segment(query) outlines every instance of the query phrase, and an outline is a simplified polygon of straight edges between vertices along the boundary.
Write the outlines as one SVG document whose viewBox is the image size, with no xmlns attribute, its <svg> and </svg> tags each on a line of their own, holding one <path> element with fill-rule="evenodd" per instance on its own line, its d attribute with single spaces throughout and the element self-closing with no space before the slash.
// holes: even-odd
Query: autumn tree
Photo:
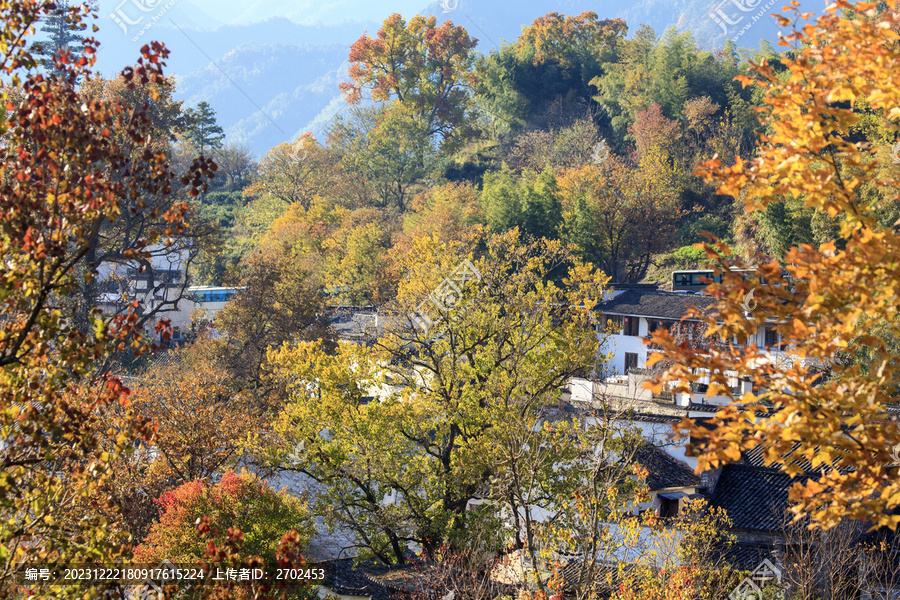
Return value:
<svg viewBox="0 0 900 600">
<path fill-rule="evenodd" d="M 611 596 L 611 600 L 714 600 L 725 597 L 737 587 L 744 575 L 723 559 L 726 552 L 737 539 L 729 531 L 732 521 L 723 509 L 709 506 L 704 499 L 694 499 L 679 514 L 664 521 L 651 514 L 642 523 L 645 530 L 641 536 L 636 529 L 630 529 L 626 535 L 633 547 L 631 556 L 619 566 L 619 583 L 617 592 Z"/>
<path fill-rule="evenodd" d="M 325 489 L 315 508 L 329 524 L 351 530 L 362 553 L 387 563 L 406 563 L 407 544 L 416 543 L 432 558 L 445 541 L 456 550 L 466 547 L 468 534 L 485 532 L 484 524 L 497 518 L 488 511 L 467 511 L 469 501 L 481 495 L 497 468 L 496 435 L 518 415 L 529 415 L 555 401 L 570 375 L 595 363 L 599 342 L 591 324 L 591 307 L 601 298 L 603 277 L 577 261 L 557 242 L 544 241 L 519 245 L 517 232 L 491 237 L 483 257 L 472 256 L 465 243 L 419 238 L 400 266 L 410 277 L 402 281 L 384 332 L 371 347 L 340 342 L 335 354 L 326 353 L 318 342 L 288 346 L 270 355 L 292 394 L 274 426 L 282 440 L 281 467 L 302 471 L 321 483 Z M 430 304 L 422 302 L 436 287 L 448 290 Z M 301 455 L 285 461 L 283 456 L 300 447 Z M 462 292 L 449 292 L 451 277 Z"/>
<path fill-rule="evenodd" d="M 271 372 L 266 353 L 270 347 L 278 348 L 284 343 L 308 340 L 330 339 L 329 324 L 324 308 L 321 289 L 310 275 L 310 269 L 299 249 L 273 242 L 245 257 L 242 262 L 240 283 L 243 288 L 216 317 L 215 328 L 223 334 L 218 342 L 220 366 L 225 368 L 244 388 L 252 390 L 258 402 L 262 402 L 278 387 L 267 377 Z"/>
<path fill-rule="evenodd" d="M 260 557 L 273 568 L 278 544 L 284 534 L 291 530 L 300 531 L 303 542 L 307 542 L 315 529 L 311 513 L 300 499 L 285 492 L 279 492 L 267 486 L 267 482 L 246 471 L 239 473 L 227 469 L 216 483 L 200 480 L 189 481 L 162 494 L 156 501 L 160 512 L 160 520 L 154 524 L 147 538 L 135 551 L 135 560 L 145 564 L 157 564 L 167 559 L 181 565 L 195 564 L 205 556 L 206 543 L 196 529 L 200 517 L 206 517 L 210 526 L 223 533 L 229 528 L 235 528 L 245 532 L 243 550 L 251 555 Z"/>
<path fill-rule="evenodd" d="M 205 571 L 204 579 L 213 579 L 212 584 L 197 586 L 193 582 L 177 581 L 172 586 L 161 580 L 159 587 L 165 589 L 165 598 L 254 600 L 273 599 L 310 600 L 316 597 L 317 585 L 302 581 L 289 583 L 273 581 L 278 568 L 308 566 L 301 553 L 306 551 L 315 526 L 306 504 L 300 499 L 283 490 L 279 492 L 268 486 L 268 482 L 246 471 L 239 473 L 229 470 L 214 484 L 204 481 L 192 481 L 164 493 L 156 501 L 161 516 L 143 543 L 135 549 L 135 561 L 143 565 L 174 564 L 181 568 L 199 567 Z M 260 580 L 229 581 L 224 575 L 228 569 L 255 568 L 263 568 L 267 576 Z M 150 588 L 147 594 L 159 598 L 157 590 Z M 216 575 L 226 581 L 214 581 Z"/>
<path fill-rule="evenodd" d="M 601 165 L 589 165 L 569 171 L 558 180 L 562 202 L 564 239 L 577 246 L 580 255 L 598 265 L 617 283 L 638 282 L 645 276 L 655 253 L 668 249 L 680 211 L 676 188 L 663 165 L 653 161 L 637 166 L 622 157 L 611 156 Z"/>
<path fill-rule="evenodd" d="M 124 298 L 114 310 L 125 311 L 135 299 L 139 300 L 139 324 L 149 325 L 166 312 L 175 309 L 185 294 L 189 283 L 187 272 L 205 245 L 214 241 L 216 229 L 198 215 L 195 202 L 187 193 L 174 190 L 172 194 L 140 194 L 123 199 L 121 216 L 113 222 L 104 222 L 95 241 L 88 250 L 83 267 L 80 292 L 72 301 L 77 301 L 81 312 L 80 322 L 86 327 L 86 312 L 99 303 L 102 293 L 114 298 Z M 170 156 L 176 131 L 184 121 L 180 102 L 174 99 L 174 82 L 170 77 L 135 85 L 120 76 L 108 79 L 94 76 L 82 82 L 78 88 L 79 99 L 87 106 L 101 101 L 121 104 L 124 110 L 143 116 L 153 134 L 148 142 L 132 149 L 132 160 L 143 160 L 145 152 Z M 169 244 L 155 243 L 143 246 L 143 252 L 136 255 L 135 250 L 151 232 L 168 229 L 164 216 L 173 207 L 188 203 L 190 227 L 168 232 Z M 114 124 L 110 132 L 121 145 L 134 145 L 123 122 Z M 167 161 L 172 171 L 184 173 L 190 169 L 195 158 L 188 155 L 180 164 Z M 115 169 L 110 168 L 110 177 L 121 176 Z M 138 278 L 143 287 L 138 289 Z"/>
<path fill-rule="evenodd" d="M 352 45 L 349 57 L 351 82 L 341 84 L 341 89 L 351 104 L 359 104 L 365 90 L 370 90 L 372 99 L 379 102 L 399 101 L 428 136 L 440 135 L 442 146 L 448 149 L 455 147 L 471 135 L 474 121 L 470 101 L 474 84 L 473 72 L 475 56 L 472 51 L 478 42 L 460 26 L 455 26 L 448 19 L 438 27 L 436 17 L 415 16 L 408 23 L 401 15 L 395 13 L 386 19 L 374 38 L 364 35 Z"/>
<path fill-rule="evenodd" d="M 245 191 L 245 196 L 251 203 L 259 200 L 272 204 L 271 217 L 265 224 L 266 227 L 286 210 L 288 206 L 296 202 L 301 203 L 304 209 L 308 209 L 315 195 L 335 192 L 331 187 L 339 177 L 328 177 L 329 173 L 335 166 L 338 159 L 337 155 L 326 150 L 310 135 L 304 135 L 294 144 L 282 144 L 271 149 L 261 161 L 250 186 Z"/>
<path fill-rule="evenodd" d="M 131 407 L 140 414 L 152 419 L 157 430 L 153 441 L 130 455 L 121 457 L 112 464 L 116 482 L 110 488 L 110 493 L 126 517 L 130 532 L 140 541 L 147 532 L 147 528 L 156 518 L 156 510 L 150 503 L 161 494 L 187 482 L 208 481 L 216 477 L 227 467 L 233 467 L 242 456 L 244 437 L 262 429 L 263 423 L 246 394 L 241 394 L 240 385 L 218 363 L 217 349 L 213 340 L 205 336 L 190 345 L 167 353 L 164 360 L 153 361 L 138 377 L 131 380 Z"/>
<path fill-rule="evenodd" d="M 764 442 L 766 464 L 778 463 L 785 473 L 797 475 L 801 457 L 817 469 L 816 475 L 791 487 L 794 517 L 811 519 L 811 525 L 829 528 L 848 518 L 895 529 L 899 522 L 900 490 L 895 449 L 900 443 L 900 428 L 887 410 L 897 402 L 898 362 L 887 340 L 898 336 L 896 283 L 900 278 L 900 240 L 894 224 L 883 225 L 878 218 L 882 203 L 860 196 L 865 186 L 878 187 L 885 201 L 896 198 L 896 172 L 878 165 L 879 150 L 850 134 L 860 122 L 859 105 L 881 113 L 896 126 L 900 96 L 896 82 L 900 57 L 895 13 L 876 14 L 870 5 L 837 2 L 815 25 L 807 24 L 787 38 L 794 51 L 781 59 L 787 75 L 782 77 L 768 62 L 753 66 L 756 79 L 742 78 L 745 85 L 758 85 L 764 94 L 766 135 L 759 141 L 757 158 L 727 167 L 714 160 L 704 165 L 701 173 L 753 213 L 783 199 L 800 198 L 806 207 L 820 209 L 838 222 L 837 238 L 817 246 L 803 244 L 784 253 L 789 283 L 776 262 L 762 262 L 756 276 L 744 278 L 726 271 L 723 282 L 707 289 L 718 301 L 717 315 L 705 317 L 709 334 L 724 339 L 750 338 L 764 322 L 776 331 L 787 349 L 781 359 L 754 345 L 730 345 L 704 350 L 682 349 L 664 334 L 653 336 L 673 362 L 655 388 L 668 381 L 684 392 L 700 368 L 710 375 L 709 395 L 724 394 L 733 400 L 711 420 L 711 430 L 688 421 L 682 427 L 700 440 L 699 469 L 704 470 L 739 459 L 742 450 Z M 737 397 L 728 386 L 725 374 L 734 372 L 754 381 L 754 391 Z M 723 272 L 736 263 L 726 246 L 707 244 L 707 252 Z M 866 365 L 841 360 L 844 352 L 863 344 L 872 352 Z M 740 303 L 752 289 L 758 306 L 747 315 Z"/>
<path fill-rule="evenodd" d="M 580 167 L 592 162 L 610 149 L 597 145 L 601 143 L 595 126 L 589 115 L 583 115 L 565 126 L 528 130 L 517 137 L 505 158 L 512 168 L 517 170 L 526 169 L 542 171 L 549 166 L 558 171 L 563 169 Z"/>
<path fill-rule="evenodd" d="M 403 226 L 403 234 L 396 244 L 408 249 L 415 238 L 425 236 L 430 237 L 435 236 L 444 240 L 465 240 L 481 218 L 481 208 L 478 201 L 478 191 L 470 184 L 448 183 L 432 187 L 413 200 L 410 211 L 405 215 Z"/>
<path fill-rule="evenodd" d="M 153 132 L 145 112 L 128 110 L 121 102 L 100 100 L 85 103 L 76 92 L 76 81 L 90 81 L 97 41 L 87 38 L 81 57 L 56 56 L 54 67 L 61 74 L 49 79 L 28 69 L 37 64 L 25 48 L 34 25 L 54 9 L 53 3 L 1 2 L 0 11 L 4 25 L 0 34 L 5 50 L 0 58 L 0 69 L 15 92 L 15 103 L 4 89 L 4 110 L 0 119 L 0 203 L 2 211 L 0 286 L 3 317 L 0 322 L 0 424 L 4 437 L 0 478 L 0 511 L 4 525 L 0 534 L 0 596 L 15 595 L 22 580 L 16 577 L 27 567 L 55 567 L 74 564 L 110 564 L 127 557 L 114 507 L 103 490 L 112 456 L 133 450 L 136 440 L 152 438 L 153 427 L 127 408 L 111 448 L 102 446 L 96 430 L 108 406 L 128 404 L 128 391 L 120 380 L 99 370 L 104 358 L 117 349 L 146 350 L 131 314 L 105 318 L 90 312 L 91 328 L 78 328 L 75 311 L 64 299 L 77 291 L 79 270 L 105 223 L 115 223 L 123 211 L 123 198 L 168 198 L 181 186 L 162 155 L 151 151 Z M 122 74 L 133 87 L 160 83 L 167 50 L 155 44 L 142 47 L 139 63 Z M 132 253 L 139 258 L 148 244 L 182 228 L 186 206 L 176 205 L 161 214 L 161 228 L 146 231 Z M 103 583 L 83 581 L 69 587 L 37 582 L 39 597 L 78 596 L 99 597 Z M 197 161 L 181 182 L 193 196 L 211 173 L 208 164 Z M 72 13 L 73 26 L 88 12 Z M 112 135 L 113 130 L 125 133 L 122 139 Z"/>
<path fill-rule="evenodd" d="M 339 210 L 340 224 L 324 242 L 323 275 L 325 279 L 326 290 L 335 303 L 355 305 L 378 305 L 392 298 L 396 287 L 396 277 L 392 269 L 391 253 L 392 247 L 392 235 L 396 226 L 377 210 L 369 208 L 351 211 Z"/>
<path fill-rule="evenodd" d="M 519 411 L 497 431 L 495 443 L 497 447 L 496 470 L 491 479 L 489 498 L 507 509 L 511 522 L 511 547 L 520 551 L 526 566 L 522 579 L 527 587 L 535 591 L 537 597 L 547 597 L 562 590 L 576 598 L 594 598 L 599 590 L 609 588 L 607 565 L 619 559 L 635 536 L 622 535 L 640 530 L 640 520 L 632 513 L 635 506 L 647 500 L 646 472 L 638 463 L 638 452 L 645 443 L 639 431 L 624 419 L 629 408 L 612 406 L 607 398 L 593 398 L 592 407 L 573 417 L 547 411 Z M 565 566 L 566 577 L 562 579 L 559 572 Z"/>
<path fill-rule="evenodd" d="M 215 158 L 219 171 L 223 175 L 225 180 L 222 184 L 226 189 L 235 190 L 241 190 L 249 184 L 257 169 L 257 164 L 250 148 L 246 145 L 231 143 L 226 145 L 216 153 Z"/>
</svg>

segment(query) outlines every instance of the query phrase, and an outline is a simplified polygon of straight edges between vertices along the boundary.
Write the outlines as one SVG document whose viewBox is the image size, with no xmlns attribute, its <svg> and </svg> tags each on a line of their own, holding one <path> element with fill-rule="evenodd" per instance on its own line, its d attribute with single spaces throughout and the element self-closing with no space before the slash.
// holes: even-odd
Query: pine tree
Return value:
<svg viewBox="0 0 900 600">
<path fill-rule="evenodd" d="M 186 123 L 186 137 L 190 142 L 201 154 L 206 150 L 216 150 L 221 148 L 225 137 L 223 129 L 217 124 L 214 110 L 206 101 L 201 101 L 195 109 L 189 109 L 185 110 Z"/>
<path fill-rule="evenodd" d="M 84 36 L 79 33 L 87 28 L 83 22 L 73 26 L 71 15 L 73 11 L 80 11 L 84 3 L 93 8 L 96 2 L 79 3 L 75 6 L 67 0 L 63 0 L 57 4 L 57 8 L 43 21 L 43 25 L 40 30 L 47 35 L 47 39 L 33 42 L 29 51 L 38 59 L 43 68 L 49 71 L 57 72 L 53 64 L 53 56 L 61 51 L 66 51 L 79 55 L 83 49 Z"/>
</svg>

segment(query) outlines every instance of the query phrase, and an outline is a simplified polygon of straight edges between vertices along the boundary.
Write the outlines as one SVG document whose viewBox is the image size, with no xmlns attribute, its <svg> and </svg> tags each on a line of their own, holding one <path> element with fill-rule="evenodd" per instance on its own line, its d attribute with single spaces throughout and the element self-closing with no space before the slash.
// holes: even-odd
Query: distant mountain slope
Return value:
<svg viewBox="0 0 900 600">
<path fill-rule="evenodd" d="M 218 121 L 225 127 L 228 140 L 248 143 L 259 156 L 277 144 L 289 141 L 305 131 L 304 126 L 315 118 L 337 93 L 337 86 L 346 76 L 345 60 L 348 48 L 344 45 L 314 46 L 292 46 L 284 44 L 244 44 L 229 52 L 214 65 L 210 65 L 189 75 L 177 78 L 178 96 L 191 106 L 204 99 L 214 98 Z"/>
<path fill-rule="evenodd" d="M 143 13 L 132 8 L 135 2 L 154 3 L 150 0 L 101 0 L 99 69 L 109 77 L 138 58 L 140 46 L 152 40 L 162 40 L 172 52 L 166 71 L 177 76 L 177 97 L 192 105 L 204 99 L 212 105 L 230 140 L 248 143 L 258 156 L 309 129 L 318 135 L 331 116 L 345 107 L 336 86 L 346 78 L 346 62 L 350 44 L 365 32 L 374 36 L 380 23 L 348 20 L 372 15 L 372 5 L 357 14 L 342 15 L 346 21 L 338 25 L 301 25 L 296 22 L 322 17 L 324 11 L 349 4 L 350 0 L 333 0 L 319 4 L 304 1 L 280 9 L 268 0 L 251 0 L 241 5 L 241 14 L 218 14 L 214 9 L 202 10 L 196 0 L 156 1 L 154 10 Z M 669 26 L 692 31 L 700 47 L 711 49 L 721 47 L 727 38 L 734 38 L 739 47 L 757 48 L 761 39 L 777 42 L 778 28 L 768 15 L 785 2 L 774 0 L 638 0 L 630 3 L 617 0 L 520 0 L 514 4 L 497 0 L 444 0 L 426 5 L 421 12 L 465 26 L 479 41 L 478 50 L 487 53 L 505 41 L 515 40 L 525 25 L 551 11 L 574 15 L 591 9 L 602 18 L 624 18 L 632 31 L 647 22 L 660 34 Z M 825 3 L 821 0 L 801 0 L 802 9 L 819 12 Z M 113 21 L 117 10 L 138 24 L 122 26 Z M 285 15 L 243 24 L 226 24 L 258 16 Z M 381 18 L 387 17 L 393 9 L 385 7 Z M 151 28 L 133 39 L 152 20 Z"/>
</svg>

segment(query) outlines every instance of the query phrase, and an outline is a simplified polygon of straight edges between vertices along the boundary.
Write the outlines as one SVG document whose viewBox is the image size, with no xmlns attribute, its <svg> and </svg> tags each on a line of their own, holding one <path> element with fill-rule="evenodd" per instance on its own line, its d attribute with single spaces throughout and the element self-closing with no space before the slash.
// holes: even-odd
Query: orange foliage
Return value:
<svg viewBox="0 0 900 600">
<path fill-rule="evenodd" d="M 681 427 L 704 442 L 698 468 L 706 469 L 739 459 L 743 450 L 763 443 L 767 464 L 780 464 L 788 474 L 800 474 L 799 459 L 809 460 L 817 472 L 804 484 L 796 483 L 791 490 L 796 518 L 811 517 L 817 526 L 832 527 L 847 517 L 894 528 L 900 525 L 900 466 L 891 450 L 900 446 L 900 427 L 887 410 L 896 403 L 900 364 L 888 341 L 900 337 L 897 283 L 900 279 L 900 231 L 877 221 L 880 202 L 897 202 L 896 169 L 881 168 L 887 152 L 850 135 L 860 121 L 860 106 L 884 115 L 895 133 L 900 112 L 900 50 L 896 12 L 876 13 L 874 4 L 836 2 L 816 25 L 802 23 L 810 15 L 798 15 L 802 26 L 786 40 L 795 46 L 794 55 L 784 56 L 778 69 L 765 62 L 753 67 L 757 79 L 741 78 L 745 85 L 759 84 L 764 93 L 763 121 L 769 132 L 760 139 L 757 158 L 727 167 L 716 159 L 703 166 L 702 175 L 719 184 L 719 192 L 741 199 L 748 211 L 760 210 L 772 202 L 791 196 L 834 217 L 841 227 L 838 238 L 817 248 L 807 245 L 791 249 L 784 258 L 791 282 L 782 277 L 780 264 L 765 260 L 754 278 L 726 274 L 724 282 L 707 288 L 719 303 L 716 317 L 706 316 L 709 337 L 753 339 L 760 324 L 774 328 L 789 351 L 773 355 L 752 344 L 745 347 L 730 344 L 704 350 L 680 347 L 665 333 L 654 337 L 671 363 L 662 379 L 683 389 L 698 378 L 697 368 L 710 370 L 710 392 L 730 395 L 725 374 L 733 371 L 753 379 L 756 393 L 748 393 L 717 414 L 712 431 L 687 420 Z M 706 245 L 707 252 L 723 272 L 735 263 L 725 245 Z M 867 365 L 841 359 L 859 344 L 867 346 L 873 358 Z M 859 193 L 862 185 L 875 185 L 885 199 L 869 202 Z M 758 306 L 747 315 L 741 305 L 752 289 Z"/>
</svg>

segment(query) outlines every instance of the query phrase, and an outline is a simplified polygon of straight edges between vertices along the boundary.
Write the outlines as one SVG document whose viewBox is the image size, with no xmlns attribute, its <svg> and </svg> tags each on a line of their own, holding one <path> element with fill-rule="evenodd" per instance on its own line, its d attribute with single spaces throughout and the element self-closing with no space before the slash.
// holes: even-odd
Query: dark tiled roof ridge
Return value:
<svg viewBox="0 0 900 600">
<path fill-rule="evenodd" d="M 636 452 L 635 457 L 636 461 L 648 470 L 647 483 L 651 490 L 655 490 L 682 487 L 700 487 L 702 478 L 695 474 L 692 468 L 671 456 L 664 450 L 648 442 L 640 447 Z"/>
<path fill-rule="evenodd" d="M 741 470 L 749 470 L 766 472 L 784 474 L 784 475 L 793 479 L 797 479 L 801 477 L 790 477 L 781 467 L 750 464 L 739 462 L 733 462 L 723 466 L 725 466 Z"/>
<path fill-rule="evenodd" d="M 599 304 L 598 309 L 604 313 L 641 316 L 671 319 L 680 319 L 688 313 L 688 306 L 692 305 L 702 310 L 710 307 L 716 302 L 714 298 L 704 295 L 698 295 L 664 291 L 656 289 L 628 289 Z"/>
<path fill-rule="evenodd" d="M 732 463 L 724 466 L 710 498 L 710 505 L 719 507 L 725 510 L 732 521 L 734 529 L 768 533 L 780 531 L 784 523 L 785 515 L 789 505 L 789 488 L 796 482 L 803 482 L 809 479 L 809 475 L 790 476 L 778 468 Z"/>
</svg>

